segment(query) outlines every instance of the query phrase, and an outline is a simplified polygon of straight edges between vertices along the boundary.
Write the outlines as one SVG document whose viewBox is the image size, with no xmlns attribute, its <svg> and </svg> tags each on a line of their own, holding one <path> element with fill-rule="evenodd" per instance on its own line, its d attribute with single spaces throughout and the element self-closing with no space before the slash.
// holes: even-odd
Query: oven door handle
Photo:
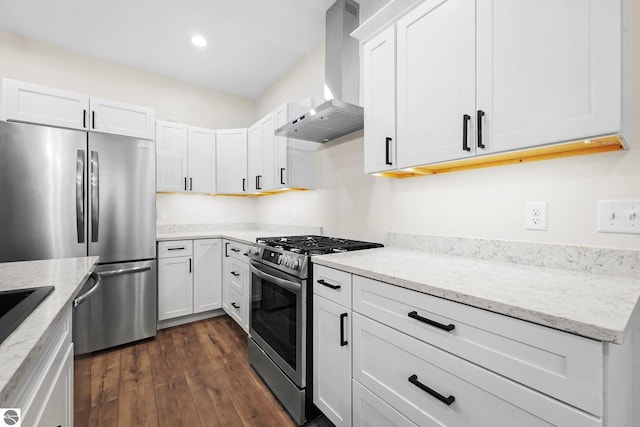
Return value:
<svg viewBox="0 0 640 427">
<path fill-rule="evenodd" d="M 260 270 L 252 264 L 250 266 L 250 271 L 257 276 L 263 279 L 273 283 L 280 287 L 287 289 L 293 292 L 300 292 L 302 289 L 302 285 L 298 283 L 283 279 L 266 273 Z"/>
</svg>

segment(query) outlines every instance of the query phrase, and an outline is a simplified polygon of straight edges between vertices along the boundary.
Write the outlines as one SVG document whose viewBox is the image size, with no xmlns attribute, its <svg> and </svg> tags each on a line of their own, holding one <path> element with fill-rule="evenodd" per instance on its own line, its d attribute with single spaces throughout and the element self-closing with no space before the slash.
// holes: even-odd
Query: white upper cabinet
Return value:
<svg viewBox="0 0 640 427">
<path fill-rule="evenodd" d="M 621 132 L 621 63 L 621 1 L 579 0 L 531 0 L 514 2 L 509 0 L 477 0 L 477 110 L 485 112 L 482 127 L 483 143 L 488 150 L 495 152 Z"/>
<path fill-rule="evenodd" d="M 260 187 L 259 180 L 263 172 L 263 166 L 262 161 L 263 157 L 262 136 L 260 121 L 251 126 L 247 131 L 248 162 L 247 166 L 248 170 L 248 193 L 254 193 L 258 192 Z"/>
<path fill-rule="evenodd" d="M 396 60 L 396 50 L 395 27 L 391 26 L 375 37 L 363 44 L 363 67 L 362 74 L 363 82 L 364 136 L 366 143 L 364 147 L 365 165 L 365 173 L 372 173 L 390 170 L 397 168 L 396 153 Z"/>
<path fill-rule="evenodd" d="M 475 110 L 475 3 L 464 0 L 427 0 L 397 22 L 398 50 L 397 54 L 398 90 L 398 141 L 397 151 L 399 168 L 467 157 L 474 154 L 471 116 Z"/>
<path fill-rule="evenodd" d="M 188 126 L 188 148 L 187 153 L 188 159 L 189 191 L 200 193 L 213 193 L 215 188 L 215 131 L 211 129 Z"/>
<path fill-rule="evenodd" d="M 311 189 L 315 187 L 315 152 L 318 147 L 317 143 L 278 136 L 275 136 L 275 145 L 274 189 L 297 188 Z M 275 125 L 275 130 L 298 117 L 308 111 L 308 107 L 293 103 L 286 103 L 281 105 L 274 111 Z"/>
<path fill-rule="evenodd" d="M 193 127 L 179 123 L 157 120 L 156 124 L 157 166 L 157 191 L 211 193 L 213 192 L 213 177 L 215 141 L 215 131 L 210 129 Z"/>
<path fill-rule="evenodd" d="M 221 194 L 247 194 L 247 129 L 226 129 L 216 131 L 216 193 Z"/>
<path fill-rule="evenodd" d="M 515 2 L 508 0 L 426 0 L 419 2 L 394 0 L 353 34 L 362 41 L 362 60 L 363 102 L 365 110 L 365 170 L 370 173 L 437 163 L 622 133 L 628 125 L 622 122 L 628 105 L 624 90 L 629 84 L 625 62 L 622 1 L 592 0 L 526 0 Z M 397 138 L 393 140 L 394 124 Z"/>
<path fill-rule="evenodd" d="M 187 144 L 188 132 L 187 125 L 171 122 L 156 120 L 156 150 L 157 172 L 157 191 L 176 192 L 186 191 L 187 187 L 187 169 L 188 165 L 187 150 Z"/>
<path fill-rule="evenodd" d="M 91 130 L 101 132 L 128 136 L 149 139 L 154 139 L 154 114 L 153 109 L 146 107 L 138 106 L 101 98 L 90 97 L 91 123 Z"/>
<path fill-rule="evenodd" d="M 154 140 L 154 114 L 153 109 L 101 98 L 91 97 L 81 94 L 15 80 L 3 79 L 5 109 L 7 120 L 24 122 L 122 135 Z"/>
<path fill-rule="evenodd" d="M 41 124 L 76 129 L 88 129 L 89 123 L 89 97 L 83 94 L 46 87 L 39 85 L 8 79 L 3 79 L 4 100 L 6 120 Z"/>
</svg>

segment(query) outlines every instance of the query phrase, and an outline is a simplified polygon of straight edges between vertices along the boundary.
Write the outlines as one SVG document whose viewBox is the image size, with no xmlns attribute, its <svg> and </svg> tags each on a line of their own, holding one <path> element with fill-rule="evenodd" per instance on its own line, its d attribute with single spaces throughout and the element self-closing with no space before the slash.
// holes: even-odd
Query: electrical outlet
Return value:
<svg viewBox="0 0 640 427">
<path fill-rule="evenodd" d="M 613 233 L 640 234 L 640 199 L 627 199 L 623 200 L 598 200 L 598 221 L 597 232 Z"/>
<path fill-rule="evenodd" d="M 525 229 L 530 230 L 547 230 L 548 214 L 548 209 L 547 202 L 545 201 L 543 202 L 527 202 L 525 206 Z"/>
</svg>

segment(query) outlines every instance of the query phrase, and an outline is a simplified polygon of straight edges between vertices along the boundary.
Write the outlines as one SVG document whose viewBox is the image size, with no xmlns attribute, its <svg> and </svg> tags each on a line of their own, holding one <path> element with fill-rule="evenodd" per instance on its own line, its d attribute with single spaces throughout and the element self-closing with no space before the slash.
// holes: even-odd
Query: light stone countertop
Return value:
<svg viewBox="0 0 640 427">
<path fill-rule="evenodd" d="M 55 288 L 18 327 L 0 345 L 0 404 L 3 403 L 28 372 L 25 372 L 26 360 L 35 360 L 42 356 L 43 347 L 52 328 L 62 317 L 67 309 L 71 309 L 71 303 L 98 262 L 98 257 L 81 257 L 64 259 L 0 263 L 0 291 L 47 286 L 54 286 Z"/>
<path fill-rule="evenodd" d="M 622 343 L 631 323 L 632 316 L 640 295 L 640 279 L 572 271 L 563 269 L 532 266 L 432 253 L 414 250 L 387 247 L 337 254 L 314 256 L 311 262 L 318 264 L 476 307 L 605 342 Z"/>
<path fill-rule="evenodd" d="M 164 233 L 157 233 L 156 238 L 157 241 L 166 241 L 192 239 L 221 238 L 232 240 L 247 244 L 255 244 L 257 237 L 276 237 L 281 236 L 284 234 L 269 231 L 247 230 L 221 230 L 219 231 L 204 231 L 186 232 Z"/>
</svg>

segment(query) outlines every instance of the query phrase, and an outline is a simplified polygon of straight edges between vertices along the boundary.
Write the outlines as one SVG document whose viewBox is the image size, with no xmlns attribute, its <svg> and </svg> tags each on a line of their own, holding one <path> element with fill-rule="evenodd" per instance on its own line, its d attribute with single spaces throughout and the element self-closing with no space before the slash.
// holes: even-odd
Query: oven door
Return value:
<svg viewBox="0 0 640 427">
<path fill-rule="evenodd" d="M 305 388 L 306 351 L 304 343 L 306 339 L 306 281 L 252 260 L 250 263 L 252 299 L 249 322 L 250 336 L 287 376 L 300 388 Z"/>
</svg>

